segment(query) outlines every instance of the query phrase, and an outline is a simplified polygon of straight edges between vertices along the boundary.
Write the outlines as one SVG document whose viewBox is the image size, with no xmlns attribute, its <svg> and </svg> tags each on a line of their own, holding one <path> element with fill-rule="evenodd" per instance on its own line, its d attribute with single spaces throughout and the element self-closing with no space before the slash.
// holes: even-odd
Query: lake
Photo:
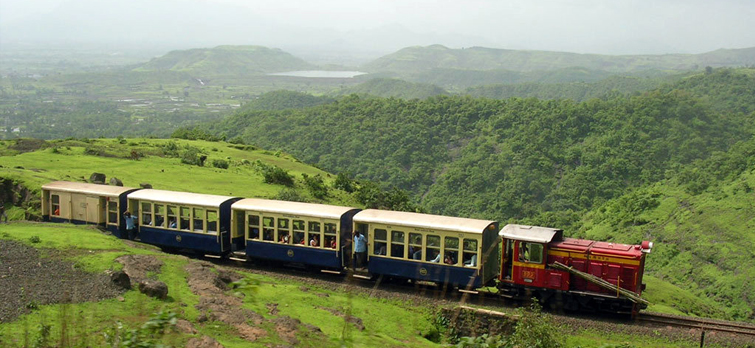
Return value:
<svg viewBox="0 0 755 348">
<path fill-rule="evenodd" d="M 367 74 L 368 73 L 357 71 L 335 71 L 313 70 L 309 70 L 305 71 L 294 71 L 275 73 L 271 73 L 267 75 L 276 76 L 288 76 L 297 77 L 320 78 L 352 78 L 359 75 Z"/>
</svg>

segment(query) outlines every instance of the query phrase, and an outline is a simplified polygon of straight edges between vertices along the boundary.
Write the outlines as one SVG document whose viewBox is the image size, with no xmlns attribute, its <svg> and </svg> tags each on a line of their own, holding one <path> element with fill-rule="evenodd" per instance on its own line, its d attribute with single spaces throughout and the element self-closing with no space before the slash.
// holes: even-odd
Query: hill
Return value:
<svg viewBox="0 0 755 348">
<path fill-rule="evenodd" d="M 752 97 L 755 93 L 751 69 L 717 69 L 711 72 L 690 76 L 648 92 L 631 96 L 618 95 L 585 101 L 521 99 L 494 100 L 455 96 L 440 96 L 422 100 L 410 100 L 346 97 L 329 104 L 305 109 L 240 113 L 212 126 L 215 131 L 222 131 L 262 146 L 281 149 L 329 171 L 355 173 L 357 178 L 391 183 L 409 191 L 429 212 L 562 227 L 570 233 L 578 233 L 582 216 L 635 189 L 673 178 L 684 181 L 687 176 L 676 177 L 717 153 L 725 153 L 751 138 L 754 130 Z M 637 234 L 616 235 L 615 241 L 638 244 L 644 238 Z M 696 290 L 697 285 L 675 281 L 678 286 Z M 744 312 L 727 312 L 731 316 L 743 319 Z M 694 245 L 695 252 L 704 253 L 705 245 Z M 711 255 L 705 262 L 715 264 L 720 260 Z M 747 304 L 738 300 L 737 307 L 742 309 Z M 737 286 L 734 291 L 738 293 L 744 288 Z M 721 306 L 723 301 L 706 307 Z M 666 262 L 662 257 L 652 262 Z"/>
<path fill-rule="evenodd" d="M 155 58 L 133 69 L 138 72 L 165 71 L 187 72 L 197 76 L 236 75 L 256 75 L 277 72 L 312 69 L 314 65 L 308 63 L 303 60 L 281 50 L 258 46 L 219 46 L 211 49 L 197 49 L 173 51 L 161 57 Z"/>
<path fill-rule="evenodd" d="M 434 85 L 418 83 L 413 83 L 397 79 L 375 78 L 354 86 L 343 89 L 335 93 L 337 95 L 347 95 L 351 94 L 368 95 L 387 98 L 392 97 L 408 99 L 422 99 L 439 95 L 448 95 L 449 93 L 441 88 Z"/>
<path fill-rule="evenodd" d="M 575 67 L 617 73 L 622 73 L 651 70 L 697 70 L 707 66 L 716 67 L 749 66 L 755 64 L 755 48 L 735 49 L 721 49 L 716 51 L 700 54 L 636 55 L 615 56 L 591 54 L 580 54 L 564 52 L 512 50 L 477 47 L 453 49 L 440 45 L 408 47 L 365 64 L 362 69 L 371 72 L 393 72 L 405 74 L 435 69 L 484 70 L 532 71 L 555 70 Z"/>
</svg>

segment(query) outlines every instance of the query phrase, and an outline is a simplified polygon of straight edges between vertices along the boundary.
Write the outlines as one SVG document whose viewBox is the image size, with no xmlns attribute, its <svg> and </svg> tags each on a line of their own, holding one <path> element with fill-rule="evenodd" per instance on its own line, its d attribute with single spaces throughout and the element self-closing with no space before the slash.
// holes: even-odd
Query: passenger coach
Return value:
<svg viewBox="0 0 755 348">
<path fill-rule="evenodd" d="M 355 208 L 328 205 L 248 198 L 237 201 L 232 206 L 233 236 L 246 236 L 246 254 L 248 258 L 266 259 L 297 263 L 337 270 L 344 268 L 351 252 L 352 217 L 360 210 Z"/>
<path fill-rule="evenodd" d="M 241 198 L 235 197 L 148 189 L 144 189 L 128 194 L 128 210 L 134 215 L 138 217 L 138 232 L 139 238 L 142 242 L 160 246 L 164 248 L 187 249 L 208 254 L 223 255 L 243 247 L 243 240 L 231 240 L 230 217 L 231 204 Z"/>
<path fill-rule="evenodd" d="M 377 274 L 442 283 L 447 283 L 469 288 L 477 288 L 496 278 L 498 267 L 497 257 L 498 223 L 493 221 L 404 212 L 368 209 L 358 213 L 353 217 L 356 228 L 368 238 L 368 271 L 373 274 Z"/>
<path fill-rule="evenodd" d="M 127 206 L 127 194 L 140 189 L 136 188 L 75 182 L 55 181 L 42 186 L 42 212 L 44 221 L 61 222 L 68 222 L 76 224 L 92 224 L 101 226 L 122 239 L 126 236 L 121 234 L 125 229 L 125 223 L 122 218 Z"/>
</svg>

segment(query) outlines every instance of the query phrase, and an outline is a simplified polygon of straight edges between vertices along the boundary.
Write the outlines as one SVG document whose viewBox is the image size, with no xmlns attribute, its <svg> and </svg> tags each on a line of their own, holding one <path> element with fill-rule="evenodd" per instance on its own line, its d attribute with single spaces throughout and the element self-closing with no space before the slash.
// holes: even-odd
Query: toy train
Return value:
<svg viewBox="0 0 755 348">
<path fill-rule="evenodd" d="M 325 270 L 343 271 L 349 268 L 352 251 L 352 233 L 357 230 L 367 238 L 367 265 L 355 272 L 364 276 L 394 278 L 445 284 L 465 289 L 495 287 L 500 296 L 516 299 L 535 297 L 544 303 L 570 310 L 594 310 L 634 314 L 648 304 L 641 297 L 645 257 L 652 247 L 652 242 L 630 245 L 565 238 L 561 229 L 509 224 L 501 229 L 496 221 L 306 203 L 235 197 L 60 181 L 42 185 L 42 213 L 46 221 L 100 225 L 120 238 L 128 238 L 124 217 L 126 211 L 137 217 L 137 238 L 142 242 L 168 249 L 223 256 L 231 255 L 301 264 Z"/>
</svg>

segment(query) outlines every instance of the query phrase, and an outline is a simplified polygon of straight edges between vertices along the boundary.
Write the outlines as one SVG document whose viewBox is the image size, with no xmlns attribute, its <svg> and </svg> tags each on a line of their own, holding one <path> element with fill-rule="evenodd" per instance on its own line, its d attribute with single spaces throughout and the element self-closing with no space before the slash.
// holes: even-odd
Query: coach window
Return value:
<svg viewBox="0 0 755 348">
<path fill-rule="evenodd" d="M 309 246 L 315 247 L 319 247 L 322 245 L 321 226 L 319 222 L 310 221 L 308 224 L 308 242 Z"/>
<path fill-rule="evenodd" d="M 425 261 L 434 262 L 440 262 L 435 260 L 437 256 L 437 260 L 440 260 L 440 236 L 434 235 L 426 235 L 426 244 L 427 244 L 425 256 Z"/>
<path fill-rule="evenodd" d="M 409 233 L 409 251 L 408 258 L 415 260 L 422 260 L 422 235 L 417 233 Z"/>
<path fill-rule="evenodd" d="M 373 255 L 386 255 L 387 241 L 387 231 L 384 229 L 377 229 L 377 227 L 374 231 L 374 243 Z"/>
<path fill-rule="evenodd" d="M 292 223 L 292 227 L 294 235 L 293 238 L 293 243 L 299 245 L 303 245 L 306 243 L 305 234 L 305 224 L 303 220 L 293 220 Z"/>
<path fill-rule="evenodd" d="M 281 243 L 287 244 L 289 243 L 290 235 L 290 230 L 289 219 L 279 218 L 278 221 L 278 242 Z"/>
<path fill-rule="evenodd" d="M 519 255 L 520 261 L 532 263 L 542 263 L 543 259 L 543 247 L 541 244 L 535 243 L 520 242 L 520 246 Z"/>
<path fill-rule="evenodd" d="M 404 258 L 405 243 L 404 232 L 400 231 L 391 231 L 391 257 Z"/>
<path fill-rule="evenodd" d="M 108 223 L 113 224 L 118 224 L 118 202 L 116 201 L 108 201 L 107 207 L 108 211 Z"/>
<path fill-rule="evenodd" d="M 167 207 L 168 225 L 167 227 L 172 229 L 176 229 L 177 227 L 177 221 L 178 221 L 177 217 L 178 209 L 177 207 L 172 205 L 168 205 Z"/>
<path fill-rule="evenodd" d="M 443 263 L 451 265 L 456 265 L 458 261 L 459 243 L 459 238 L 455 237 L 445 237 L 444 250 L 444 256 Z"/>
<path fill-rule="evenodd" d="M 165 227 L 165 205 L 156 203 L 155 205 L 154 203 L 155 217 L 155 226 L 158 227 Z"/>
<path fill-rule="evenodd" d="M 478 260 L 477 250 L 478 242 L 476 239 L 469 239 L 465 238 L 463 241 L 463 262 L 464 266 L 471 267 L 476 267 Z"/>
<path fill-rule="evenodd" d="M 187 207 L 180 207 L 180 229 L 182 230 L 189 231 L 191 230 L 190 226 L 191 216 L 191 209 Z"/>
<path fill-rule="evenodd" d="M 140 221 L 142 225 L 152 225 L 152 204 L 149 202 L 141 202 L 141 221 Z"/>
<path fill-rule="evenodd" d="M 216 234 L 218 233 L 218 214 L 216 210 L 208 210 L 207 213 L 207 233 Z"/>
<path fill-rule="evenodd" d="M 193 231 L 198 232 L 203 232 L 204 230 L 205 211 L 201 208 L 193 208 L 193 223 L 192 227 Z"/>
<path fill-rule="evenodd" d="M 337 228 L 335 223 L 324 223 L 326 244 L 322 247 L 336 249 L 337 247 Z"/>
<path fill-rule="evenodd" d="M 274 218 L 272 217 L 264 217 L 262 218 L 263 226 L 263 240 L 266 241 L 275 241 L 274 228 Z"/>
<path fill-rule="evenodd" d="M 253 215 L 249 214 L 247 220 L 249 221 L 248 226 L 248 239 L 257 240 L 259 240 L 260 223 L 260 219 L 258 215 Z"/>
<path fill-rule="evenodd" d="M 60 216 L 60 199 L 59 195 L 51 195 L 51 207 L 52 215 L 56 216 Z"/>
</svg>

